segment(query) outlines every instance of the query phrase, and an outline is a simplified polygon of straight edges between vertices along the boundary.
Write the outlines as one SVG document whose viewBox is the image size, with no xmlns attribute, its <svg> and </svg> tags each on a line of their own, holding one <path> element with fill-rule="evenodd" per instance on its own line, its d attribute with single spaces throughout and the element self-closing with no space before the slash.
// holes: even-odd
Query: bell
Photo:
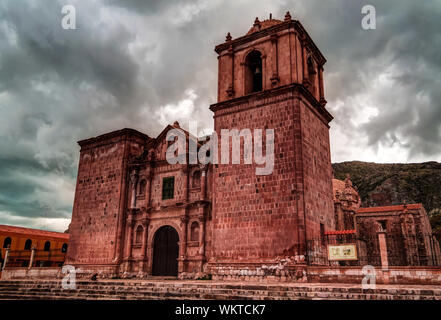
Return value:
<svg viewBox="0 0 441 320">
<path fill-rule="evenodd" d="M 259 68 L 258 66 L 255 70 L 255 74 L 260 74 L 261 72 L 260 66 Z"/>
</svg>

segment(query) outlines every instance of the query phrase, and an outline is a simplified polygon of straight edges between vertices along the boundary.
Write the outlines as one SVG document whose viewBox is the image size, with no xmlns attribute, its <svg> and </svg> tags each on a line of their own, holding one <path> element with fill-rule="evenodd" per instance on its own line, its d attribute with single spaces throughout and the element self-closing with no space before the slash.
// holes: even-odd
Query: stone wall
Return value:
<svg viewBox="0 0 441 320">
<path fill-rule="evenodd" d="M 25 279 L 54 279 L 61 278 L 62 274 L 61 272 L 61 268 L 55 268 L 57 267 L 49 268 L 45 268 L 34 268 L 30 269 L 26 268 L 5 268 L 1 273 L 1 280 Z"/>
<path fill-rule="evenodd" d="M 388 262 L 390 266 L 427 266 L 440 265 L 440 254 L 439 245 L 436 239 L 432 236 L 432 232 L 427 214 L 421 204 L 407 204 L 390 206 L 363 208 L 358 209 L 355 216 L 357 235 L 366 242 L 369 264 L 373 264 L 379 258 L 379 248 L 377 238 L 377 232 L 381 230 L 385 233 L 388 255 Z"/>
<path fill-rule="evenodd" d="M 126 184 L 127 180 L 126 163 L 129 156 L 140 152 L 148 137 L 134 130 L 125 129 L 80 142 L 81 148 L 75 197 L 70 232 L 71 236 L 67 254 L 66 263 L 81 265 L 86 264 L 93 265 L 114 264 L 121 256 L 124 211 L 127 191 Z"/>
<path fill-rule="evenodd" d="M 387 269 L 375 268 L 376 277 L 375 278 L 377 284 L 441 284 L 441 267 L 390 267 Z M 361 283 L 365 275 L 362 271 L 362 267 L 342 267 L 334 268 L 330 267 L 308 266 L 307 271 L 308 282 L 339 283 Z"/>
<path fill-rule="evenodd" d="M 219 133 L 223 129 L 240 129 L 249 128 L 252 133 L 254 129 L 274 129 L 274 148 L 275 152 L 274 167 L 272 173 L 268 175 L 256 175 L 256 164 L 230 164 L 220 164 L 215 166 L 213 174 L 214 183 L 213 188 L 213 255 L 217 261 L 226 260 L 239 260 L 266 259 L 284 255 L 292 255 L 297 254 L 299 242 L 297 231 L 303 220 L 299 220 L 303 215 L 302 202 L 301 173 L 294 170 L 295 157 L 293 108 L 294 90 L 286 90 L 282 92 L 275 92 L 271 95 L 262 93 L 250 99 L 245 98 L 227 105 L 223 105 L 220 110 L 215 111 L 215 130 Z M 265 146 L 265 135 L 262 142 Z M 219 151 L 222 144 L 219 140 Z"/>
<path fill-rule="evenodd" d="M 305 208 L 304 209 L 306 220 L 306 239 L 320 239 L 320 223 L 324 226 L 325 231 L 331 230 L 335 230 L 334 204 L 333 200 L 332 171 L 330 151 L 329 127 L 326 121 L 306 99 L 300 99 L 295 102 L 299 106 L 294 108 L 298 113 L 299 120 L 296 124 L 298 127 L 296 137 L 301 137 L 301 150 L 296 150 L 302 154 L 302 165 L 301 169 L 303 174 Z"/>
<path fill-rule="evenodd" d="M 277 283 L 281 282 L 290 283 L 334 283 L 361 284 L 365 275 L 360 267 L 331 267 L 309 266 L 292 265 L 284 261 L 279 261 L 278 265 L 252 264 L 245 264 L 213 265 L 212 268 L 218 268 L 212 278 L 213 281 L 261 282 L 267 283 Z M 441 268 L 433 267 L 392 267 L 385 270 L 379 268 L 375 268 L 376 284 L 407 285 L 405 284 L 424 285 L 441 285 Z M 6 268 L 2 273 L 1 280 L 26 279 L 58 279 L 62 278 L 61 268 L 33 268 L 29 270 L 26 268 Z M 82 269 L 81 267 L 77 272 L 77 279 L 89 278 L 91 273 L 98 273 L 98 278 L 105 278 L 96 270 Z M 109 275 L 112 270 L 108 270 Z M 105 270 L 101 267 L 101 271 Z"/>
</svg>

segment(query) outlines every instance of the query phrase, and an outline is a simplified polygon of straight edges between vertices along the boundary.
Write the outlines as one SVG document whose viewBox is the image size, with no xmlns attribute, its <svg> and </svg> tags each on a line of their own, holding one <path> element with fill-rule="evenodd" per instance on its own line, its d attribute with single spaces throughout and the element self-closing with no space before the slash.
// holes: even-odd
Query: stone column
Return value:
<svg viewBox="0 0 441 320">
<path fill-rule="evenodd" d="M 304 40 L 302 41 L 301 42 L 302 53 L 303 69 L 303 84 L 309 84 L 308 69 L 307 58 L 306 41 Z"/>
<path fill-rule="evenodd" d="M 187 256 L 186 250 L 187 248 L 187 238 L 188 220 L 189 220 L 187 216 L 183 216 L 182 215 L 181 220 L 182 239 L 180 239 L 180 248 L 179 263 L 178 267 L 179 273 L 184 272 L 184 261 L 186 260 Z"/>
<path fill-rule="evenodd" d="M 198 253 L 200 261 L 199 270 L 201 272 L 203 272 L 203 267 L 205 259 L 205 217 L 202 215 L 198 217 L 200 229 L 199 232 L 199 251 Z"/>
<path fill-rule="evenodd" d="M 34 245 L 31 250 L 30 262 L 29 263 L 28 270 L 30 270 L 32 268 L 34 261 L 35 256 L 36 248 Z"/>
<path fill-rule="evenodd" d="M 279 83 L 278 68 L 278 37 L 276 34 L 272 34 L 270 38 L 271 39 L 272 47 L 272 56 L 273 54 L 272 61 L 273 61 L 272 70 L 271 82 L 273 86 L 275 86 Z"/>
<path fill-rule="evenodd" d="M 128 138 L 125 135 L 124 142 L 124 153 L 123 164 L 122 181 L 121 190 L 119 198 L 118 220 L 117 227 L 117 231 L 115 236 L 114 263 L 120 264 L 122 259 L 124 247 L 123 232 L 125 228 L 124 221 L 126 207 L 128 204 L 128 184 L 129 180 L 128 175 L 129 174 L 128 170 L 127 165 L 129 154 Z"/>
<path fill-rule="evenodd" d="M 5 250 L 5 257 L 3 263 L 2 270 L 4 270 L 7 264 L 9 257 L 9 253 L 10 249 L 9 245 Z"/>
<path fill-rule="evenodd" d="M 127 230 L 126 245 L 126 249 L 125 256 L 126 264 L 125 271 L 128 272 L 130 268 L 130 260 L 132 256 L 132 248 L 133 228 L 133 213 L 130 209 L 127 219 Z"/>
<path fill-rule="evenodd" d="M 201 167 L 201 201 L 205 201 L 206 199 L 207 190 L 206 189 L 207 185 L 206 181 L 207 179 L 206 175 L 207 167 L 203 166 L 205 167 Z"/>
<path fill-rule="evenodd" d="M 148 208 L 150 208 L 151 204 L 152 182 L 153 174 L 151 170 L 152 169 L 150 169 L 147 174 L 147 181 L 146 190 L 148 193 L 147 197 L 146 206 Z"/>
<path fill-rule="evenodd" d="M 131 208 L 135 208 L 136 206 L 136 190 L 138 179 L 138 174 L 137 170 L 133 170 L 133 172 L 130 176 L 131 186 Z"/>
<path fill-rule="evenodd" d="M 262 54 L 261 58 L 262 60 L 262 90 L 266 90 L 267 88 L 267 83 L 266 79 L 268 78 L 267 75 L 268 74 L 270 73 L 270 70 L 267 70 L 267 65 L 266 60 L 268 56 L 266 54 Z"/>
<path fill-rule="evenodd" d="M 235 94 L 234 87 L 234 51 L 232 46 L 230 46 L 228 50 L 227 55 L 230 60 L 230 69 L 231 67 L 230 76 L 231 78 L 229 82 L 230 82 L 229 86 L 226 91 L 228 97 L 230 98 L 234 97 L 234 92 Z"/>
<path fill-rule="evenodd" d="M 144 273 L 145 269 L 145 263 L 147 255 L 147 248 L 148 234 L 149 220 L 150 219 L 146 218 L 142 221 L 143 231 L 142 239 L 141 256 L 141 260 L 139 264 L 139 273 Z"/>
<path fill-rule="evenodd" d="M 379 231 L 378 234 L 379 248 L 380 252 L 381 262 L 382 269 L 388 270 L 388 260 L 387 247 L 386 236 L 386 232 L 382 231 Z"/>
<path fill-rule="evenodd" d="M 147 264 L 147 269 L 146 271 L 148 275 L 150 275 L 152 274 L 153 260 L 153 249 L 152 245 L 148 244 L 147 245 L 147 251 L 148 255 Z"/>
<path fill-rule="evenodd" d="M 319 100 L 322 105 L 325 105 L 326 103 L 326 101 L 324 95 L 324 89 L 323 72 L 323 66 L 319 66 L 318 70 L 319 82 Z"/>
<path fill-rule="evenodd" d="M 190 168 L 187 166 L 186 166 L 182 168 L 182 171 L 185 176 L 184 189 L 184 201 L 187 205 L 189 203 L 190 199 Z"/>
<path fill-rule="evenodd" d="M 199 232 L 199 245 L 200 243 L 199 251 L 199 255 L 203 257 L 205 254 L 205 218 L 203 215 L 198 217 L 200 229 Z"/>
</svg>

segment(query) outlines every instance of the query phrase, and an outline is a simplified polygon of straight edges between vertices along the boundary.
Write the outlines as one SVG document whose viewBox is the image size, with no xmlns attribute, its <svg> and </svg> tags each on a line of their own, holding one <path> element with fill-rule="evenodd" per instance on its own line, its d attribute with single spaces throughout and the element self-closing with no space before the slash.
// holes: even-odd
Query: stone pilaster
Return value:
<svg viewBox="0 0 441 320">
<path fill-rule="evenodd" d="M 137 184 L 139 176 L 137 170 L 135 169 L 130 176 L 131 186 L 130 184 L 131 190 L 131 208 L 135 208 L 136 206 L 136 196 Z"/>
<path fill-rule="evenodd" d="M 320 65 L 318 74 L 319 78 L 319 101 L 322 106 L 325 106 L 327 102 L 324 95 L 324 89 L 323 72 L 323 66 L 321 66 Z"/>
<path fill-rule="evenodd" d="M 182 216 L 181 218 L 181 222 L 182 238 L 179 243 L 180 245 L 180 253 L 179 258 L 178 269 L 179 273 L 184 272 L 184 267 L 185 261 L 187 258 L 187 236 L 188 222 L 189 220 L 187 216 Z"/>
<path fill-rule="evenodd" d="M 34 261 L 35 256 L 36 248 L 34 245 L 31 250 L 31 254 L 29 263 L 28 270 L 32 268 Z"/>
<path fill-rule="evenodd" d="M 207 188 L 207 171 L 208 167 L 206 166 L 201 166 L 201 201 L 205 201 L 206 200 Z"/>
<path fill-rule="evenodd" d="M 301 40 L 302 56 L 302 62 L 303 78 L 303 82 L 301 82 L 305 85 L 309 85 L 310 84 L 309 79 L 308 68 L 307 59 L 307 55 L 306 42 L 304 39 L 302 42 Z"/>
<path fill-rule="evenodd" d="M 149 222 L 150 222 L 149 218 L 144 218 L 142 221 L 143 230 L 142 239 L 141 255 L 141 259 L 139 263 L 139 273 L 144 273 L 146 268 L 145 263 L 146 265 L 147 249 L 148 234 Z"/>
<path fill-rule="evenodd" d="M 277 34 L 273 34 L 270 38 L 271 38 L 272 50 L 272 71 L 271 82 L 272 86 L 276 86 L 279 84 L 280 78 L 279 80 L 278 69 L 278 38 Z"/>
<path fill-rule="evenodd" d="M 404 242 L 406 261 L 407 265 L 411 266 L 415 266 L 419 265 L 419 260 L 418 245 L 415 227 L 415 223 L 413 215 L 405 209 L 403 213 L 400 214 L 400 218 L 402 233 L 404 238 Z"/>
<path fill-rule="evenodd" d="M 230 67 L 231 67 L 229 83 L 230 83 L 226 91 L 227 95 L 229 98 L 233 98 L 234 96 L 235 91 L 234 88 L 234 51 L 232 46 L 230 46 L 229 50 L 228 48 L 227 56 L 229 57 L 230 61 Z"/>
<path fill-rule="evenodd" d="M 4 270 L 6 268 L 9 258 L 10 247 L 8 246 L 5 250 L 5 257 L 3 263 L 2 270 Z"/>
<path fill-rule="evenodd" d="M 147 268 L 146 273 L 149 275 L 153 274 L 152 273 L 153 263 L 153 249 L 152 244 L 147 244 L 147 251 L 149 255 L 149 259 L 147 261 Z"/>
<path fill-rule="evenodd" d="M 131 211 L 130 209 L 127 218 L 127 229 L 126 238 L 125 257 L 124 259 L 126 263 L 125 268 L 125 272 L 129 272 L 130 270 L 130 261 L 132 257 L 132 250 L 133 232 L 133 228 L 134 222 L 132 209 Z"/>
<path fill-rule="evenodd" d="M 146 207 L 149 208 L 151 207 L 152 189 L 152 185 L 153 173 L 151 167 L 146 174 L 147 178 L 147 182 L 146 189 L 148 193 L 147 197 L 146 198 Z"/>
<path fill-rule="evenodd" d="M 202 215 L 198 217 L 200 229 L 199 236 L 199 255 L 202 257 L 206 256 L 205 255 L 205 217 Z"/>
<path fill-rule="evenodd" d="M 388 255 L 387 251 L 386 232 L 384 231 L 379 231 L 378 234 L 379 248 L 380 252 L 381 262 L 382 269 L 387 270 L 388 268 Z"/>
</svg>

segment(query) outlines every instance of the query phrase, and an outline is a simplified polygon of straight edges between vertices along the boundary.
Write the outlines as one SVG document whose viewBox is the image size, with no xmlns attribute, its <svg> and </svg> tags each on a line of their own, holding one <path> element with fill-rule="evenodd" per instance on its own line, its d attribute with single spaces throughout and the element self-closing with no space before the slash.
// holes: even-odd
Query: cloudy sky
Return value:
<svg viewBox="0 0 441 320">
<path fill-rule="evenodd" d="M 135 128 L 152 136 L 158 135 L 163 126 L 176 120 L 185 123 L 194 118 L 208 129 L 212 128 L 212 115 L 207 107 L 216 100 L 217 62 L 214 46 L 224 41 L 227 31 L 235 38 L 245 34 L 257 16 L 264 20 L 272 13 L 274 18 L 282 18 L 287 10 L 303 24 L 328 61 L 325 67 L 325 92 L 329 110 L 335 117 L 331 130 L 332 162 L 355 160 L 378 162 L 406 162 L 441 161 L 441 0 L 372 0 L 368 1 L 354 0 L 231 0 L 105 0 L 87 1 L 1 0 L 0 5 L 0 223 L 64 231 L 70 220 L 76 179 L 79 148 L 75 141 L 125 127 Z M 361 8 L 366 4 L 374 5 L 377 13 L 377 29 L 366 31 L 361 28 Z M 76 8 L 76 30 L 63 30 L 61 8 L 68 3 Z"/>
</svg>

